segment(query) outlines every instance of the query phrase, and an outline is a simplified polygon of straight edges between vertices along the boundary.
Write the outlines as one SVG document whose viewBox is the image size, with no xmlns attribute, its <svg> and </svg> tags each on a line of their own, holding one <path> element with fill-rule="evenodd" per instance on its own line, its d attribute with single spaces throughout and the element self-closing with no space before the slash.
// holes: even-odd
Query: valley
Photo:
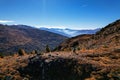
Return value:
<svg viewBox="0 0 120 80">
<path fill-rule="evenodd" d="M 36 52 L 30 53 L 23 50 L 20 51 L 13 55 L 5 56 L 1 56 L 0 59 L 0 79 L 3 80 L 120 80 L 120 20 L 118 20 L 114 22 L 109 24 L 103 28 L 95 34 L 87 34 L 81 35 L 66 39 L 59 45 L 53 50 L 55 51 L 50 51 L 49 48 L 46 48 L 46 52 Z M 30 41 L 29 38 L 23 38 L 23 41 L 27 42 Z M 53 42 L 55 41 L 52 38 Z"/>
</svg>

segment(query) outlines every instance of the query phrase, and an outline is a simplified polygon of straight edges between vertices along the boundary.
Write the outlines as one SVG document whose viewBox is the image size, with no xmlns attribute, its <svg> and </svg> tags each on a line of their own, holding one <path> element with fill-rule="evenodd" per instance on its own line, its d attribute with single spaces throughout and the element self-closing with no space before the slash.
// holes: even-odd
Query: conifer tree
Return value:
<svg viewBox="0 0 120 80">
<path fill-rule="evenodd" d="M 48 45 L 46 45 L 46 52 L 50 52 L 51 51 Z"/>
<path fill-rule="evenodd" d="M 4 57 L 3 53 L 0 53 L 0 58 L 3 58 Z"/>
<path fill-rule="evenodd" d="M 21 56 L 25 54 L 25 53 L 24 49 L 19 49 L 18 54 Z"/>
</svg>

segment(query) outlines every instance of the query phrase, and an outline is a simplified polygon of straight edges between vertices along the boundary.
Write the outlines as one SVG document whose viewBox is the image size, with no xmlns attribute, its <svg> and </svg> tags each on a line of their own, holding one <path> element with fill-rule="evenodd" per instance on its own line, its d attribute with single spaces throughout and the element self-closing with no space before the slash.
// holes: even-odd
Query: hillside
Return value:
<svg viewBox="0 0 120 80">
<path fill-rule="evenodd" d="M 80 50 L 85 49 L 95 49 L 102 48 L 100 49 L 105 48 L 114 48 L 118 46 L 120 46 L 120 20 L 118 20 L 114 22 L 101 29 L 100 31 L 96 32 L 96 34 L 90 35 L 82 35 L 75 37 L 69 39 L 65 41 L 55 49 L 60 50 L 64 50 L 62 51 L 67 50 L 71 50 L 72 47 L 75 47 Z M 75 44 L 77 45 L 74 45 Z"/>
<path fill-rule="evenodd" d="M 74 46 L 78 46 L 84 42 L 87 42 L 85 41 L 90 40 L 88 39 L 92 37 L 92 34 L 84 34 L 82 35 L 81 35 L 74 37 L 68 39 L 63 42 L 56 48 L 55 49 L 55 50 L 59 51 L 63 50 L 61 51 L 71 51 Z"/>
<path fill-rule="evenodd" d="M 89 34 L 81 35 L 65 40 L 60 46 L 55 49 L 58 50 L 58 51 L 41 54 L 28 54 L 20 55 L 16 54 L 12 56 L 0 57 L 0 79 L 3 80 L 120 80 L 120 34 L 120 20 L 118 20 L 115 22 L 110 24 L 95 34 L 91 35 Z M 72 50 L 74 47 L 78 49 L 74 52 Z M 27 39 L 25 42 L 27 43 Z M 25 38 L 22 39 L 25 40 Z"/>
<path fill-rule="evenodd" d="M 0 79 L 3 80 L 120 80 L 120 49 L 114 49 L 116 50 L 108 51 L 101 51 L 97 50 L 93 52 L 85 51 L 87 52 L 77 52 L 77 54 L 76 54 L 72 52 L 57 52 L 47 53 L 42 55 L 28 54 L 21 56 L 16 55 L 12 56 L 8 56 L 3 58 L 0 58 Z"/>
<path fill-rule="evenodd" d="M 29 51 L 36 50 L 40 51 L 44 50 L 46 45 L 49 45 L 51 49 L 52 49 L 58 45 L 60 43 L 67 38 L 67 37 L 53 33 L 46 31 L 37 29 L 29 26 L 23 25 L 2 25 L 1 23 L 0 28 L 0 52 L 3 53 L 8 54 L 12 54 L 18 51 L 18 49 L 23 48 L 21 49 L 26 49 L 24 50 L 31 52 Z"/>
</svg>

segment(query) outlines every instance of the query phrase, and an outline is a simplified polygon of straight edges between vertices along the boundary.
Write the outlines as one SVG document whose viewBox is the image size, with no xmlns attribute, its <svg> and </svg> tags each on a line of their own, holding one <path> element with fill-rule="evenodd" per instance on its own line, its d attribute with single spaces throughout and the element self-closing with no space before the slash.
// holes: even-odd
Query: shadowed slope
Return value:
<svg viewBox="0 0 120 80">
<path fill-rule="evenodd" d="M 49 45 L 51 49 L 55 47 L 61 42 L 66 39 L 66 37 L 56 34 L 42 30 L 41 30 L 27 26 L 23 25 L 10 25 L 12 26 L 6 25 L 0 25 L 0 52 L 9 54 L 12 53 L 17 52 L 19 48 L 21 48 L 26 49 L 24 50 L 31 52 L 29 51 L 35 50 L 35 49 L 40 51 L 44 50 L 46 45 Z"/>
</svg>

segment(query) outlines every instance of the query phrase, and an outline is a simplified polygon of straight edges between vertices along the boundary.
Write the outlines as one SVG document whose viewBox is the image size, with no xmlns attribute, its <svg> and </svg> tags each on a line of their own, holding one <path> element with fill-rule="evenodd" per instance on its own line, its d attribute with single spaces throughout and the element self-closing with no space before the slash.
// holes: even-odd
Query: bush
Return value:
<svg viewBox="0 0 120 80">
<path fill-rule="evenodd" d="M 0 53 L 0 58 L 3 58 L 4 57 L 3 53 Z"/>
<path fill-rule="evenodd" d="M 18 53 L 20 56 L 25 55 L 25 53 L 24 49 L 19 49 Z"/>
<path fill-rule="evenodd" d="M 48 45 L 46 45 L 46 52 L 50 52 L 51 51 Z"/>
<path fill-rule="evenodd" d="M 110 48 L 106 45 L 103 45 L 103 48 Z"/>
<path fill-rule="evenodd" d="M 115 49 L 114 52 L 116 53 L 120 53 L 120 49 Z"/>
<path fill-rule="evenodd" d="M 117 70 L 112 70 L 107 76 L 112 80 L 120 80 L 120 69 L 115 69 Z"/>
<path fill-rule="evenodd" d="M 13 80 L 13 77 L 11 76 L 5 76 L 3 80 Z"/>
</svg>

